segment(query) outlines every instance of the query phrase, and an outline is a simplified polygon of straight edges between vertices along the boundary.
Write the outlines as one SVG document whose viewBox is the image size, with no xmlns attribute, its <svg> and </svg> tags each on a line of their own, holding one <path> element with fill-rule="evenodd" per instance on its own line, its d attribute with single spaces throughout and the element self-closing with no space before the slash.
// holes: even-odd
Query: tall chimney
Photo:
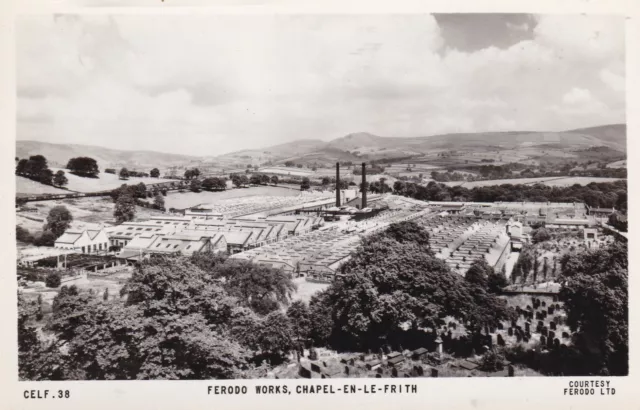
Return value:
<svg viewBox="0 0 640 410">
<path fill-rule="evenodd" d="M 341 206 L 340 195 L 340 166 L 338 161 L 336 164 L 336 207 L 340 207 Z"/>
<path fill-rule="evenodd" d="M 366 165 L 363 161 L 362 166 L 362 200 L 361 209 L 363 209 L 367 207 L 367 197 L 366 176 Z"/>
</svg>

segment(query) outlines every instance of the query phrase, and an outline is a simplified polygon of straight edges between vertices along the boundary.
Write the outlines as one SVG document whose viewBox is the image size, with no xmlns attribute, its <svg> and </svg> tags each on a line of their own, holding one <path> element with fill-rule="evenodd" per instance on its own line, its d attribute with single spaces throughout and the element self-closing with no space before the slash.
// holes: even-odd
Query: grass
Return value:
<svg viewBox="0 0 640 410">
<path fill-rule="evenodd" d="M 262 186 L 257 187 L 238 189 L 233 189 L 224 191 L 214 192 L 203 191 L 198 193 L 192 192 L 170 192 L 165 198 L 165 206 L 168 210 L 170 208 L 183 209 L 202 204 L 214 203 L 218 201 L 222 200 L 252 196 L 295 196 L 300 195 L 300 191 L 281 187 Z"/>
<path fill-rule="evenodd" d="M 69 182 L 66 187 L 70 190 L 87 193 L 114 189 L 119 187 L 123 184 L 134 185 L 142 182 L 147 184 L 172 181 L 172 180 L 157 178 L 144 178 L 132 177 L 125 181 L 120 179 L 118 175 L 101 172 L 98 178 L 88 178 L 82 177 L 72 174 L 68 170 L 57 168 L 51 168 L 54 173 L 60 170 L 64 171 Z"/>
<path fill-rule="evenodd" d="M 448 186 L 461 186 L 465 188 L 469 188 L 501 185 L 506 184 L 511 184 L 515 185 L 522 184 L 526 185 L 531 184 L 541 183 L 548 186 L 570 186 L 575 184 L 586 185 L 592 182 L 613 182 L 621 179 L 619 178 L 591 177 L 535 177 L 533 178 L 517 178 L 507 179 L 489 180 L 468 182 L 460 181 L 445 182 L 444 184 Z"/>
<path fill-rule="evenodd" d="M 21 176 L 16 176 L 16 196 L 24 196 L 36 194 L 65 194 L 69 193 L 68 191 L 50 186 L 46 185 L 40 183 Z"/>
</svg>

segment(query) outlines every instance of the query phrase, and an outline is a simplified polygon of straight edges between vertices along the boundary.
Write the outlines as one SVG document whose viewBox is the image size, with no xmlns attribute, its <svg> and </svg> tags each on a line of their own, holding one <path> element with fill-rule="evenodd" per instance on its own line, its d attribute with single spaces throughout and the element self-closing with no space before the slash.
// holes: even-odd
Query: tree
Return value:
<svg viewBox="0 0 640 410">
<path fill-rule="evenodd" d="M 32 302 L 25 301 L 22 295 L 18 293 L 18 372 L 20 380 L 61 380 L 63 377 L 63 363 L 61 359 L 60 354 L 56 346 L 52 344 L 47 344 L 39 340 L 36 329 L 30 323 L 35 315 L 37 315 L 38 307 Z"/>
<path fill-rule="evenodd" d="M 533 243 L 540 243 L 551 239 L 551 236 L 547 229 L 543 228 L 540 228 L 535 230 L 532 234 L 532 239 Z"/>
<path fill-rule="evenodd" d="M 499 294 L 502 293 L 502 289 L 507 286 L 508 286 L 508 282 L 504 271 L 500 271 L 502 272 L 497 272 L 489 273 L 487 280 L 487 289 L 489 293 Z"/>
<path fill-rule="evenodd" d="M 150 176 L 154 178 L 159 178 L 160 174 L 160 172 L 158 168 L 153 168 L 150 172 Z"/>
<path fill-rule="evenodd" d="M 129 170 L 128 172 L 127 168 L 122 168 L 119 173 L 119 175 L 120 179 L 125 180 L 127 180 L 129 177 Z"/>
<path fill-rule="evenodd" d="M 140 198 L 142 199 L 147 197 L 147 192 L 146 185 L 142 182 L 138 183 L 140 184 L 135 185 L 134 190 L 135 188 L 135 197 Z"/>
<path fill-rule="evenodd" d="M 68 184 L 68 180 L 66 176 L 65 175 L 64 171 L 60 170 L 58 170 L 54 176 L 53 179 L 54 186 L 55 185 L 59 187 L 62 187 Z"/>
<path fill-rule="evenodd" d="M 287 317 L 291 324 L 291 327 L 294 339 L 301 341 L 305 341 L 310 337 L 311 331 L 310 313 L 309 308 L 305 302 L 300 300 L 296 300 L 289 306 L 286 313 Z"/>
<path fill-rule="evenodd" d="M 566 255 L 561 262 L 563 279 L 565 279 L 559 295 L 567 313 L 567 323 L 577 334 L 577 347 L 587 354 L 587 358 L 594 358 L 594 352 L 596 360 L 590 361 L 591 365 L 589 374 L 616 375 L 628 375 L 628 245 L 622 242 L 615 242 L 607 248 Z"/>
<path fill-rule="evenodd" d="M 308 190 L 310 187 L 310 181 L 308 177 L 303 177 L 300 188 L 302 189 L 300 190 Z"/>
<path fill-rule="evenodd" d="M 389 238 L 401 243 L 414 243 L 421 247 L 429 248 L 429 241 L 430 237 L 429 232 L 413 221 L 404 221 L 402 222 L 390 224 L 388 228 L 380 233 L 370 236 L 370 241 L 374 242 L 383 238 Z"/>
<path fill-rule="evenodd" d="M 50 231 L 54 234 L 56 239 L 62 235 L 69 227 L 72 221 L 73 221 L 73 217 L 69 210 L 63 205 L 59 205 L 52 208 L 49 213 L 47 217 L 47 222 L 43 229 L 46 231 Z"/>
<path fill-rule="evenodd" d="M 92 158 L 88 157 L 77 157 L 69 160 L 66 167 L 72 173 L 80 176 L 96 178 L 99 173 L 99 169 L 96 160 Z"/>
<path fill-rule="evenodd" d="M 265 353 L 275 356 L 285 356 L 294 346 L 294 341 L 292 337 L 293 331 L 290 321 L 286 315 L 279 311 L 275 311 L 270 313 L 262 320 L 260 325 L 257 330 L 256 338 L 259 349 Z"/>
<path fill-rule="evenodd" d="M 37 181 L 43 184 L 48 185 L 52 185 L 53 183 L 53 179 L 54 175 L 52 171 L 49 169 L 45 169 L 40 172 L 40 173 L 37 178 Z"/>
<path fill-rule="evenodd" d="M 57 237 L 53 232 L 49 230 L 44 230 L 42 234 L 34 239 L 34 245 L 39 246 L 54 246 Z"/>
<path fill-rule="evenodd" d="M 488 289 L 488 280 L 489 274 L 494 274 L 493 268 L 490 267 L 484 258 L 480 258 L 475 260 L 467 271 L 465 275 L 465 280 L 473 286 L 477 286 L 483 289 Z"/>
<path fill-rule="evenodd" d="M 435 328 L 441 326 L 443 317 L 451 316 L 465 322 L 467 328 L 475 332 L 483 326 L 508 318 L 511 314 L 504 301 L 470 285 L 457 274 L 450 271 L 447 265 L 415 242 L 398 242 L 386 236 L 376 241 L 366 241 L 360 249 L 343 267 L 341 280 L 334 281 L 321 297 L 330 310 L 333 323 L 330 339 L 333 347 L 351 349 L 379 348 L 381 345 L 401 339 L 406 332 L 419 332 L 425 328 Z M 317 304 L 312 302 L 310 306 L 318 309 Z"/>
<path fill-rule="evenodd" d="M 193 192 L 200 192 L 202 185 L 203 184 L 199 181 L 201 180 L 195 179 L 195 178 L 191 180 L 190 186 L 190 190 Z"/>
<path fill-rule="evenodd" d="M 120 194 L 117 198 L 114 210 L 114 217 L 118 224 L 129 221 L 133 220 L 136 212 L 135 201 L 133 197 L 128 191 L 124 193 Z"/>
<path fill-rule="evenodd" d="M 46 277 L 45 281 L 45 285 L 50 288 L 55 288 L 59 287 L 61 283 L 61 279 L 60 275 L 56 272 L 50 272 Z"/>
<path fill-rule="evenodd" d="M 275 185 L 278 185 L 279 181 L 279 179 L 277 175 L 273 175 L 271 178 L 271 183 Z"/>
<path fill-rule="evenodd" d="M 34 238 L 28 230 L 18 225 L 16 225 L 16 240 L 21 242 L 28 243 L 32 243 L 34 239 Z"/>
<path fill-rule="evenodd" d="M 16 175 L 22 175 L 26 174 L 28 161 L 27 159 L 20 159 L 17 164 L 16 166 L 16 170 L 15 171 Z"/>
<path fill-rule="evenodd" d="M 154 207 L 157 209 L 164 210 L 165 208 L 165 202 L 163 196 L 159 194 L 157 194 L 154 199 Z"/>
<path fill-rule="evenodd" d="M 330 183 L 330 178 L 325 176 L 324 178 L 323 176 L 321 183 L 324 188 L 326 188 Z"/>
<path fill-rule="evenodd" d="M 230 259 L 217 267 L 214 273 L 215 277 L 224 279 L 224 287 L 229 294 L 236 297 L 248 307 L 260 314 L 267 314 L 278 309 L 282 305 L 287 305 L 296 287 L 292 281 L 290 275 L 281 270 L 256 264 L 246 261 Z"/>
<path fill-rule="evenodd" d="M 290 161 L 286 161 L 285 164 L 286 167 L 291 167 L 295 166 L 295 163 L 294 162 L 289 160 Z"/>
</svg>

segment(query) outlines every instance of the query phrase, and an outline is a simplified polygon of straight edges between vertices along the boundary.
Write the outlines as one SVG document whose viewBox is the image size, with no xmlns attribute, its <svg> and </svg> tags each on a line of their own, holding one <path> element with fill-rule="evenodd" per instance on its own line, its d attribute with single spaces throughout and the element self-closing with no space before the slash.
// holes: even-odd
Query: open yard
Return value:
<svg viewBox="0 0 640 410">
<path fill-rule="evenodd" d="M 110 197 L 93 197 L 89 198 L 69 199 L 51 201 L 46 201 L 29 203 L 28 207 L 35 210 L 28 212 L 16 212 L 16 224 L 34 233 L 42 230 L 43 225 L 51 208 L 58 205 L 64 205 L 71 213 L 74 219 L 71 225 L 72 228 L 77 229 L 97 228 L 102 224 L 106 222 L 115 222 L 113 217 L 114 203 Z M 136 220 L 141 220 L 148 219 L 149 216 L 162 214 L 160 211 L 140 207 L 136 207 Z"/>
<path fill-rule="evenodd" d="M 329 287 L 329 284 L 325 283 L 318 283 L 306 281 L 306 278 L 297 278 L 292 281 L 296 284 L 297 288 L 296 292 L 292 295 L 292 300 L 300 300 L 308 303 L 311 297 L 315 294 Z"/>
<path fill-rule="evenodd" d="M 165 199 L 165 208 L 183 209 L 202 204 L 209 204 L 222 200 L 252 196 L 295 196 L 300 195 L 301 191 L 287 188 L 267 186 L 262 186 L 258 187 L 234 189 L 215 192 L 203 191 L 198 193 L 192 192 L 170 192 Z"/>
</svg>

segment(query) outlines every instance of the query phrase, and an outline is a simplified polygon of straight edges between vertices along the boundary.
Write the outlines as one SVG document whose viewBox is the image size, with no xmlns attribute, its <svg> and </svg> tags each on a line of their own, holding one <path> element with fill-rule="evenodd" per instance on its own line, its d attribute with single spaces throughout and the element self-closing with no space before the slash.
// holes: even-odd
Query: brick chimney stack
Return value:
<svg viewBox="0 0 640 410">
<path fill-rule="evenodd" d="M 366 176 L 366 165 L 363 161 L 362 166 L 362 203 L 361 208 L 363 209 L 367 207 L 367 197 Z"/>
<path fill-rule="evenodd" d="M 336 164 L 336 207 L 340 207 L 341 206 L 340 193 L 340 166 L 338 161 Z"/>
</svg>

